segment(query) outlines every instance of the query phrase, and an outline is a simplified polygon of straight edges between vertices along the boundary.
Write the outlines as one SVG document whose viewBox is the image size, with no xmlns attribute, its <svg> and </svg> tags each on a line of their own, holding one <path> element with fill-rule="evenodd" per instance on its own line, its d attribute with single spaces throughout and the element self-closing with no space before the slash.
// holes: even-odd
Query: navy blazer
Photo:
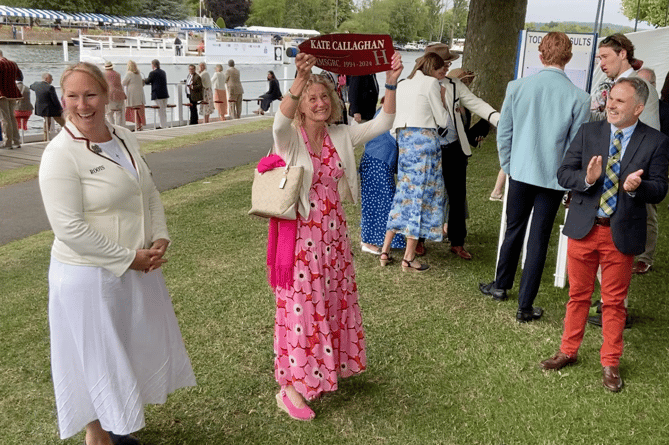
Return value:
<svg viewBox="0 0 669 445">
<path fill-rule="evenodd" d="M 144 81 L 145 84 L 151 84 L 151 100 L 161 99 L 165 99 L 169 98 L 168 90 L 167 85 L 166 74 L 164 70 L 158 68 L 151 71 L 148 76 Z"/>
<path fill-rule="evenodd" d="M 669 165 L 669 137 L 639 121 L 630 139 L 621 162 L 621 168 L 617 207 L 610 220 L 613 242 L 620 252 L 627 255 L 636 255 L 645 251 L 646 235 L 646 203 L 660 203 L 668 192 L 667 176 Z M 583 239 L 592 229 L 599 206 L 609 149 L 611 129 L 610 124 L 605 120 L 583 124 L 573 140 L 557 173 L 558 182 L 563 187 L 572 190 L 572 197 L 566 223 L 563 231 L 564 235 L 574 239 Z M 585 179 L 587 167 L 592 157 L 602 155 L 602 174 L 595 184 L 586 189 Z M 623 190 L 623 184 L 628 175 L 643 168 L 642 181 L 633 196 Z"/>
<path fill-rule="evenodd" d="M 35 92 L 36 101 L 35 104 L 35 114 L 44 117 L 54 117 L 61 116 L 63 109 L 56 93 L 55 87 L 45 81 L 39 81 L 33 83 L 29 88 Z"/>
<path fill-rule="evenodd" d="M 376 112 L 379 93 L 379 88 L 375 74 L 359 76 L 351 76 L 348 88 L 349 110 L 349 116 L 353 117 L 357 113 L 361 113 L 361 119 L 367 121 L 373 119 Z"/>
</svg>

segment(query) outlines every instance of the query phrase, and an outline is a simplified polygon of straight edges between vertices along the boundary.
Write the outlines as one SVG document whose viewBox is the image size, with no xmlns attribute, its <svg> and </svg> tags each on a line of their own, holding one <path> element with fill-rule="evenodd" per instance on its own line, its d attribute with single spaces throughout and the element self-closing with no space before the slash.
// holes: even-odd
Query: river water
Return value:
<svg viewBox="0 0 669 445">
<path fill-rule="evenodd" d="M 69 62 L 64 62 L 64 52 L 62 46 L 45 45 L 0 45 L 0 49 L 5 57 L 16 62 L 24 74 L 24 84 L 29 87 L 33 82 L 41 80 L 42 73 L 47 72 L 51 73 L 54 79 L 53 83 L 60 98 L 60 76 L 67 66 L 79 60 L 79 49 L 75 46 L 68 46 L 68 54 Z M 268 91 L 267 71 L 273 70 L 280 81 L 282 90 L 285 94 L 295 73 L 294 63 L 289 64 L 235 65 L 239 70 L 245 92 L 244 98 L 255 98 Z M 174 84 L 186 79 L 188 71 L 187 65 L 168 65 L 164 64 L 160 66 L 166 71 L 168 83 Z M 409 74 L 414 65 L 415 61 L 422 53 L 416 52 L 401 52 L 405 67 L 403 77 Z M 33 133 L 42 129 L 43 123 L 42 119 L 33 115 L 29 121 L 29 132 Z M 151 70 L 150 65 L 137 65 L 145 78 Z M 123 77 L 127 68 L 124 65 L 117 64 L 115 68 Z M 147 105 L 151 104 L 150 97 L 150 86 L 145 86 L 145 94 Z M 153 113 L 147 109 L 146 117 L 149 125 L 153 123 Z M 379 84 L 383 85 L 383 73 L 378 75 Z M 461 59 L 457 59 L 452 68 L 459 67 Z M 207 67 L 210 74 L 214 72 L 214 68 L 211 64 Z M 249 106 L 249 112 L 255 109 L 255 103 Z M 224 69 L 227 68 L 226 62 L 222 62 Z M 170 87 L 170 94 L 172 95 L 173 87 Z M 31 98 L 34 104 L 34 94 Z"/>
</svg>

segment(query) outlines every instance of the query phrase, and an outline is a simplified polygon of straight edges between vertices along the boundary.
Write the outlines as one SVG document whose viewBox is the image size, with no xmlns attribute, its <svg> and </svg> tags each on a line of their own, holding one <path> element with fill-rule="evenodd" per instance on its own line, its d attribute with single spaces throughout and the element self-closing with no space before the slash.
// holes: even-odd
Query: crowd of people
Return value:
<svg viewBox="0 0 669 445">
<path fill-rule="evenodd" d="M 285 164 L 302 166 L 305 172 L 296 221 L 270 221 L 268 264 L 270 281 L 276 297 L 274 344 L 278 407 L 297 420 L 309 420 L 315 417 L 307 402 L 336 387 L 337 379 L 359 372 L 366 368 L 364 336 L 345 220 L 339 210 L 339 200 L 359 197 L 349 144 L 368 140 L 358 168 L 361 194 L 361 251 L 379 256 L 381 267 L 394 263 L 391 249 L 404 249 L 401 270 L 409 272 L 426 272 L 430 266 L 416 257 L 427 253 L 424 240 L 440 241 L 447 236 L 453 253 L 465 261 L 473 258 L 464 246 L 467 219 L 466 170 L 471 151 L 489 131 L 489 125 L 496 126 L 501 170 L 490 198 L 500 200 L 508 177 L 505 233 L 493 282 L 481 282 L 479 291 L 497 301 L 508 299 L 528 229 L 527 256 L 520 284 L 516 320 L 522 324 L 540 319 L 544 309 L 535 306 L 554 219 L 567 191 L 571 197 L 569 215 L 563 232 L 569 239 L 567 252 L 570 287 L 564 333 L 558 354 L 540 363 L 541 369 L 556 370 L 575 362 L 589 312 L 598 268 L 601 272 L 602 380 L 604 388 L 617 393 L 623 386 L 619 368 L 627 311 L 625 302 L 632 273 L 646 273 L 644 259 L 633 259 L 649 247 L 653 207 L 666 196 L 669 161 L 669 138 L 659 130 L 660 114 L 651 72 L 636 74 L 632 42 L 622 35 L 613 35 L 599 43 L 600 67 L 610 78 L 603 120 L 589 95 L 574 85 L 564 72 L 572 56 L 572 44 L 566 33 L 552 32 L 544 36 L 538 49 L 544 68 L 536 74 L 509 83 L 501 113 L 470 92 L 466 84 L 475 74 L 463 70 L 447 73 L 454 57 L 445 45 L 429 45 L 409 76 L 401 82 L 395 70 L 387 72 L 382 108 L 374 114 L 358 103 L 350 112 L 351 125 L 334 125 L 341 111 L 335 84 L 327 75 L 311 75 L 315 58 L 299 53 L 296 59 L 297 77 L 284 98 L 274 124 L 274 151 Z M 355 102 L 357 91 L 373 99 L 376 80 L 363 77 L 348 83 L 349 103 Z M 477 114 L 482 121 L 471 126 L 471 113 Z"/>
<path fill-rule="evenodd" d="M 2 95 L 0 99 L 0 119 L 5 141 L 5 148 L 20 148 L 21 143 L 19 129 L 28 130 L 28 121 L 33 112 L 44 119 L 44 138 L 48 141 L 54 131 L 54 120 L 62 128 L 65 123 L 63 116 L 64 99 L 59 99 L 53 83 L 53 76 L 46 72 L 42 74 L 42 79 L 29 86 L 24 85 L 23 74 L 16 63 L 3 57 L 0 50 L 0 68 L 2 72 Z M 109 86 L 109 103 L 106 108 L 107 118 L 112 124 L 124 126 L 129 122 L 134 124 L 134 131 L 141 131 L 146 125 L 146 111 L 147 103 L 144 91 L 144 85 L 151 85 L 151 96 L 158 118 L 154 129 L 159 129 L 168 127 L 167 113 L 169 93 L 167 76 L 158 59 L 151 62 L 151 70 L 146 77 L 140 71 L 135 61 L 127 60 L 125 75 L 121 75 L 109 60 L 104 63 L 104 76 Z M 209 123 L 212 115 L 217 111 L 219 120 L 237 119 L 241 117 L 244 90 L 234 60 L 229 60 L 228 69 L 224 71 L 222 65 L 216 64 L 214 74 L 209 73 L 205 62 L 189 65 L 189 73 L 184 82 L 189 106 L 189 125 L 199 124 L 201 116 L 204 123 Z M 279 83 L 273 71 L 269 71 L 267 77 L 270 90 L 256 99 L 260 107 L 255 114 L 263 114 L 268 111 L 272 102 L 282 98 Z M 31 101 L 31 90 L 35 95 L 34 107 Z"/>
<path fill-rule="evenodd" d="M 425 272 L 431 267 L 416 257 L 427 254 L 426 241 L 450 240 L 450 251 L 465 262 L 474 258 L 464 247 L 467 214 L 466 171 L 471 151 L 487 133 L 490 125 L 496 126 L 502 177 L 508 180 L 505 235 L 493 281 L 480 283 L 479 291 L 497 301 L 508 299 L 528 225 L 527 261 L 519 286 L 517 320 L 522 323 L 539 320 L 544 311 L 535 305 L 553 222 L 566 190 L 571 192 L 565 229 L 570 287 L 560 351 L 539 364 L 545 370 L 557 370 L 576 362 L 599 269 L 601 273 L 602 385 L 615 393 L 623 387 L 619 366 L 627 315 L 626 300 L 632 273 L 647 273 L 646 260 L 634 257 L 654 248 L 652 207 L 666 197 L 669 156 L 665 105 L 659 105 L 652 71 L 635 71 L 634 47 L 624 35 L 612 35 L 599 43 L 600 66 L 612 82 L 593 93 L 606 96 L 603 117 L 597 113 L 601 97 L 591 97 L 573 85 L 563 70 L 572 57 L 572 43 L 563 32 L 551 32 L 544 36 L 539 48 L 543 71 L 509 83 L 501 113 L 476 96 L 466 86 L 475 73 L 447 69 L 456 57 L 444 44 L 429 45 L 406 79 L 399 80 L 404 68 L 399 53 L 393 55 L 380 108 L 356 105 L 349 124 L 341 122 L 347 112 L 338 83 L 329 73 L 312 74 L 317 58 L 301 52 L 295 59 L 296 77 L 282 99 L 273 124 L 275 166 L 302 166 L 303 175 L 295 220 L 270 219 L 267 246 L 268 277 L 275 296 L 274 373 L 279 386 L 276 404 L 292 418 L 307 421 L 316 417 L 308 402 L 338 388 L 338 379 L 363 372 L 367 368 L 365 334 L 359 305 L 352 245 L 341 201 L 361 198 L 361 250 L 378 256 L 381 267 L 393 264 L 392 249 L 403 249 L 402 271 Z M 143 124 L 143 85 L 151 84 L 152 99 L 163 109 L 168 97 L 165 74 L 156 59 L 145 79 L 130 60 L 123 79 L 108 62 L 103 68 L 84 62 L 69 66 L 60 78 L 63 108 L 42 106 L 55 95 L 50 74 L 28 90 L 20 81 L 20 69 L 0 54 L 0 72 L 14 77 L 0 76 L 0 110 L 4 119 L 14 116 L 14 103 L 19 103 L 22 120 L 29 107 L 18 100 L 31 90 L 40 98 L 35 112 L 61 119 L 62 129 L 46 148 L 40 165 L 39 182 L 45 209 L 54 234 L 49 273 L 49 315 L 52 369 L 60 433 L 64 439 L 86 429 L 86 444 L 138 444 L 132 433 L 144 427 L 144 405 L 163 403 L 170 392 L 196 383 L 161 270 L 170 241 L 162 203 L 136 138 L 123 124 L 125 104 L 139 130 Z M 213 113 L 215 97 L 234 101 L 230 114 L 237 114 L 239 74 L 232 60 L 225 75 L 220 64 L 211 78 L 204 63 L 190 66 L 186 83 L 193 123 L 197 122 L 198 104 L 204 117 Z M 349 99 L 361 92 L 368 96 L 378 85 L 375 78 L 349 82 Z M 357 167 L 354 147 L 365 143 L 364 155 Z M 7 145 L 15 146 L 14 128 L 8 127 Z M 269 72 L 270 89 L 260 111 L 275 94 Z M 471 112 L 484 121 L 472 126 Z"/>
</svg>

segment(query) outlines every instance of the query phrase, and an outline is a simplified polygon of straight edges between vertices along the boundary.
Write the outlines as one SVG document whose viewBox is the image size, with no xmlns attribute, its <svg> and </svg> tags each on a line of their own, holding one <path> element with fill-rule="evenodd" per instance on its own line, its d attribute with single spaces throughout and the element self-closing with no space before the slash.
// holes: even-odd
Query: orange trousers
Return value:
<svg viewBox="0 0 669 445">
<path fill-rule="evenodd" d="M 564 322 L 564 329 L 560 350 L 567 355 L 576 355 L 583 338 L 588 316 L 598 268 L 601 264 L 602 274 L 601 290 L 602 300 L 602 323 L 603 343 L 600 353 L 601 366 L 617 366 L 623 351 L 623 333 L 627 312 L 624 303 L 631 279 L 634 255 L 625 255 L 617 250 L 612 240 L 610 227 L 595 225 L 586 237 L 580 240 L 568 239 L 568 252 L 569 300 L 566 306 L 566 314 Z"/>
</svg>

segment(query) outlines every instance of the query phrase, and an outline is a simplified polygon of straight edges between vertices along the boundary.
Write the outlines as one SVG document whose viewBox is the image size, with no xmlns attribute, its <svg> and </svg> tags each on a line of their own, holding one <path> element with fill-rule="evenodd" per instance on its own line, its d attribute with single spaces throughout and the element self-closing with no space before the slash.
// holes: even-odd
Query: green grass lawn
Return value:
<svg viewBox="0 0 669 445">
<path fill-rule="evenodd" d="M 515 322 L 517 282 L 508 302 L 496 303 L 480 295 L 476 283 L 493 278 L 501 204 L 487 201 L 499 167 L 493 141 L 489 138 L 483 148 L 476 150 L 469 164 L 469 233 L 467 244 L 475 259 L 467 263 L 449 252 L 447 243 L 428 243 L 430 270 L 424 274 L 402 273 L 399 263 L 382 269 L 376 257 L 359 252 L 359 206 L 346 205 L 356 261 L 357 278 L 368 347 L 368 370 L 360 376 L 341 381 L 339 390 L 311 404 L 318 417 L 311 423 L 293 421 L 275 407 L 272 344 L 274 297 L 265 280 L 266 221 L 248 217 L 253 166 L 243 166 L 162 194 L 173 241 L 164 270 L 199 386 L 172 394 L 165 405 L 147 409 L 147 426 L 137 434 L 147 444 L 661 444 L 669 443 L 669 377 L 666 372 L 669 343 L 666 304 L 668 289 L 666 204 L 660 205 L 660 232 L 655 269 L 648 275 L 633 278 L 629 302 L 636 324 L 625 332 L 626 349 L 620 367 L 627 386 L 616 395 L 602 388 L 599 358 L 601 330 L 588 326 L 577 364 L 558 372 L 541 372 L 538 363 L 558 350 L 568 290 L 552 287 L 557 237 L 556 229 L 537 302 L 547 310 L 541 321 L 522 325 Z M 58 439 L 53 391 L 50 375 L 47 312 L 47 272 L 52 234 L 47 232 L 0 247 L 0 304 L 0 436 L 3 444 L 82 444 L 83 433 L 63 443 Z"/>
</svg>

